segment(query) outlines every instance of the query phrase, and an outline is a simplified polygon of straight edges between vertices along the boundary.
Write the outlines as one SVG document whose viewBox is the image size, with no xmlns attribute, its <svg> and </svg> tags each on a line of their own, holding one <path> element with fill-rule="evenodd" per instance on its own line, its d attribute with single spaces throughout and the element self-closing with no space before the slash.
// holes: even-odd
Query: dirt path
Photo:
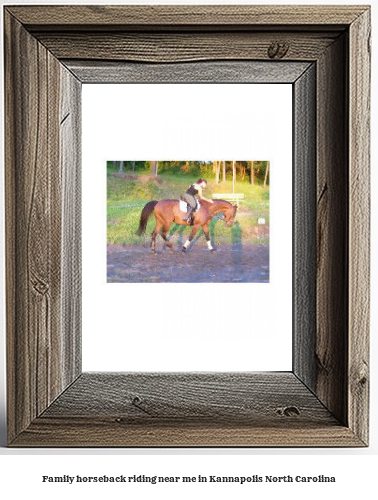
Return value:
<svg viewBox="0 0 378 500">
<path fill-rule="evenodd" d="M 175 249 L 173 253 L 166 249 L 161 249 L 154 255 L 147 246 L 138 245 L 126 246 L 108 245 L 107 254 L 107 283 L 134 282 L 157 283 L 166 282 L 269 282 L 269 246 L 265 245 L 220 244 L 215 253 L 211 253 L 205 248 L 195 245 L 185 253 Z"/>
</svg>

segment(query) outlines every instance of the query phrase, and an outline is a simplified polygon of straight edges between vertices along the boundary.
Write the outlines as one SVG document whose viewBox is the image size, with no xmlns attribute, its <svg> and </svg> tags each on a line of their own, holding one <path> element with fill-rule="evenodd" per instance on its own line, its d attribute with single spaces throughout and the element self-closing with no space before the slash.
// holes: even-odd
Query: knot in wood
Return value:
<svg viewBox="0 0 378 500">
<path fill-rule="evenodd" d="M 44 295 L 48 292 L 49 288 L 48 284 L 43 282 L 40 280 L 38 280 L 38 281 L 34 283 L 33 287 L 36 292 L 42 295 Z"/>
<path fill-rule="evenodd" d="M 277 411 L 277 412 L 280 416 L 281 415 L 289 417 L 293 416 L 298 415 L 300 414 L 300 410 L 297 407 L 293 406 L 288 406 L 290 407 L 280 408 Z"/>
<path fill-rule="evenodd" d="M 289 45 L 285 42 L 281 42 L 275 41 L 270 44 L 270 45 L 268 49 L 268 57 L 272 59 L 282 59 L 287 53 L 289 49 Z"/>
<path fill-rule="evenodd" d="M 139 396 L 132 396 L 131 399 L 131 404 L 140 410 L 149 415 L 153 415 L 154 413 L 154 411 L 149 409 L 148 406 L 147 402 L 142 400 Z"/>
<path fill-rule="evenodd" d="M 354 379 L 357 387 L 362 390 L 366 387 L 368 386 L 369 380 L 369 369 L 368 364 L 367 362 L 363 360 L 361 364 L 357 367 L 355 369 Z M 352 373 L 353 375 L 353 371 L 352 369 Z"/>
<path fill-rule="evenodd" d="M 138 396 L 134 396 L 132 397 L 131 398 L 131 404 L 140 410 L 145 412 L 148 413 L 146 409 L 144 407 L 144 403 L 142 399 Z"/>
<path fill-rule="evenodd" d="M 138 397 L 140 396 L 134 396 L 132 399 L 132 404 L 136 406 L 137 406 L 142 402 L 140 398 Z"/>
</svg>

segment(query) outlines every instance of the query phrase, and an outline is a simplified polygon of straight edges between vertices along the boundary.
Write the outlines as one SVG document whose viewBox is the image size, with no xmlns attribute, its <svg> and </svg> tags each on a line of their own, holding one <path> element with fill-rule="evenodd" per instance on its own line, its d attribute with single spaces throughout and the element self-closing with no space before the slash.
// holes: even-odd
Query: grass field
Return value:
<svg viewBox="0 0 378 500">
<path fill-rule="evenodd" d="M 178 199 L 182 193 L 186 191 L 189 185 L 197 180 L 198 176 L 194 177 L 184 173 L 172 174 L 162 174 L 154 178 L 148 173 L 131 173 L 119 174 L 114 170 L 108 169 L 107 176 L 107 236 L 108 244 L 127 245 L 140 244 L 143 239 L 135 234 L 138 227 L 141 212 L 145 204 L 150 200 Z M 220 242 L 229 243 L 235 242 L 235 238 L 244 243 L 269 244 L 269 187 L 253 186 L 247 181 L 236 181 L 235 192 L 245 194 L 237 213 L 236 222 L 232 228 L 227 228 L 223 222 L 213 218 L 211 225 L 210 232 L 216 243 Z M 208 178 L 208 186 L 204 194 L 208 198 L 217 193 L 232 193 L 232 182 L 228 181 L 215 184 L 212 178 Z M 191 228 L 182 226 L 172 225 L 170 234 L 180 232 L 180 236 L 189 234 Z M 149 239 L 154 226 L 154 219 L 152 215 L 148 224 L 145 238 Z M 265 225 L 258 225 L 258 218 L 265 218 Z"/>
</svg>

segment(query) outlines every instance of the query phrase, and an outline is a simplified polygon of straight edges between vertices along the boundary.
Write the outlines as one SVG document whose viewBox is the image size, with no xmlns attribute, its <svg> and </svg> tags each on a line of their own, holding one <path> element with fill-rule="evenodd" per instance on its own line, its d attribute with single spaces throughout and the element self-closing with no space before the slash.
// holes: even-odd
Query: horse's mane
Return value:
<svg viewBox="0 0 378 500">
<path fill-rule="evenodd" d="M 213 202 L 221 202 L 226 204 L 230 206 L 232 206 L 232 203 L 231 203 L 226 200 L 220 199 L 213 199 Z"/>
</svg>

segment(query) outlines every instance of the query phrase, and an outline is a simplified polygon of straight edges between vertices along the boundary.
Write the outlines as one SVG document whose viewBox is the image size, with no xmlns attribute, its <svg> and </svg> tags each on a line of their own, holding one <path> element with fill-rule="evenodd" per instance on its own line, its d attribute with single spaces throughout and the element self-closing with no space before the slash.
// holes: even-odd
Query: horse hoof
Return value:
<svg viewBox="0 0 378 500">
<path fill-rule="evenodd" d="M 182 250 L 183 253 L 187 252 L 186 251 L 186 247 L 183 247 Z"/>
<path fill-rule="evenodd" d="M 211 253 L 215 253 L 217 251 L 215 249 L 211 249 L 210 251 Z"/>
</svg>

